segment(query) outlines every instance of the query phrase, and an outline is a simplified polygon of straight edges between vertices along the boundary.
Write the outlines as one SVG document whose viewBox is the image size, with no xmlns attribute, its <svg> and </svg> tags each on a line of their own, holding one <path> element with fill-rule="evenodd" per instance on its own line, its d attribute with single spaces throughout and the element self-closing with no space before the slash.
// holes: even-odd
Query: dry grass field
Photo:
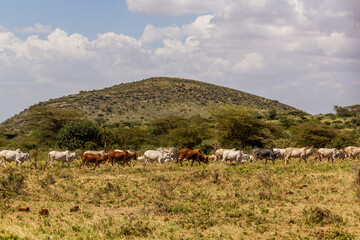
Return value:
<svg viewBox="0 0 360 240">
<path fill-rule="evenodd" d="M 58 162 L 53 169 L 45 167 L 45 153 L 37 165 L 37 169 L 31 164 L 26 162 L 21 168 L 12 163 L 6 168 L 0 167 L 0 194 L 1 208 L 0 239 L 360 239 L 360 161 L 351 162 L 338 160 L 335 164 L 325 162 L 317 163 L 312 159 L 306 164 L 293 159 L 288 166 L 278 159 L 275 165 L 269 164 L 265 166 L 263 162 L 245 164 L 236 166 L 214 163 L 190 166 L 190 162 L 181 167 L 175 163 L 145 165 L 138 161 L 134 167 L 120 166 L 113 168 L 103 165 L 94 171 L 89 168 L 84 172 L 79 168 L 80 162 L 76 161 L 69 167 L 61 168 Z M 48 215 L 39 215 L 40 209 L 48 209 Z M 28 206 L 30 211 L 20 212 L 20 206 Z M 70 211 L 75 205 L 79 207 L 78 211 Z"/>
</svg>

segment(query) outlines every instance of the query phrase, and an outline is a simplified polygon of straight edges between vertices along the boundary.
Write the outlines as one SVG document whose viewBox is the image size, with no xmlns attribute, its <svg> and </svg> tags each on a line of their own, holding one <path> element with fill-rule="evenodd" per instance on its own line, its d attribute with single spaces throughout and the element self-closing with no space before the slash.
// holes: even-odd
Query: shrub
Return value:
<svg viewBox="0 0 360 240">
<path fill-rule="evenodd" d="M 304 208 L 303 210 L 304 222 L 309 225 L 314 224 L 321 225 L 337 223 L 342 223 L 343 219 L 339 216 L 331 213 L 331 211 L 327 209 L 322 209 L 319 207 L 315 206 L 315 207 Z"/>
<path fill-rule="evenodd" d="M 18 172 L 16 172 L 14 168 L 9 168 L 9 170 L 5 171 L 4 170 L 5 174 L 0 177 L 0 188 L 1 186 L 0 193 L 2 190 L 3 194 L 3 197 L 6 197 L 8 193 L 15 194 L 19 194 L 26 188 L 26 184 L 25 182 L 26 178 L 22 173 Z"/>
<path fill-rule="evenodd" d="M 345 231 L 334 229 L 335 230 L 331 230 L 324 232 L 323 230 L 319 231 L 314 234 L 311 235 L 314 235 L 317 239 L 324 240 L 352 240 L 356 238 L 351 234 Z"/>
<path fill-rule="evenodd" d="M 101 135 L 100 128 L 95 125 L 92 121 L 84 120 L 80 121 L 74 121 L 69 123 L 60 130 L 57 136 L 58 141 L 61 148 L 66 148 L 71 150 L 78 149 L 84 149 L 86 142 L 96 142 L 100 146 L 101 139 Z"/>
</svg>

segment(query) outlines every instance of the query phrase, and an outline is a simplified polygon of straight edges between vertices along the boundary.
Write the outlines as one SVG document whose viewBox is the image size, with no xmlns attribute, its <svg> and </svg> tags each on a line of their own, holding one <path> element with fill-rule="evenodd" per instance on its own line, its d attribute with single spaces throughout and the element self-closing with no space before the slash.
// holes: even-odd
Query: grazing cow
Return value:
<svg viewBox="0 0 360 240">
<path fill-rule="evenodd" d="M 83 171 L 85 168 L 85 163 L 95 163 L 95 166 L 93 170 L 95 170 L 98 165 L 102 162 L 107 161 L 108 157 L 107 154 L 103 155 L 102 155 L 99 153 L 95 154 L 89 153 L 83 153 L 82 157 L 82 161 Z"/>
<path fill-rule="evenodd" d="M 216 160 L 216 155 L 211 155 L 207 157 L 209 158 L 208 159 L 213 161 L 214 163 Z"/>
<path fill-rule="evenodd" d="M 342 157 L 344 160 L 344 154 L 343 152 L 338 150 L 335 148 L 330 149 L 328 148 L 319 148 L 316 153 L 315 161 L 317 159 L 319 159 L 321 162 L 323 157 L 329 158 L 328 159 L 329 162 L 331 157 L 332 160 L 332 164 L 333 163 L 336 161 L 336 157 Z"/>
<path fill-rule="evenodd" d="M 226 160 L 235 160 L 237 164 L 242 161 L 243 155 L 242 151 L 238 150 L 239 151 L 229 150 L 224 150 L 222 154 L 222 158 L 221 162 L 225 164 L 226 164 Z"/>
<path fill-rule="evenodd" d="M 59 161 L 63 162 L 62 163 L 61 167 L 63 167 L 64 163 L 67 162 L 69 167 L 70 165 L 70 163 L 76 159 L 79 159 L 77 154 L 75 152 L 71 153 L 71 152 L 67 150 L 63 152 L 56 151 L 52 151 L 48 154 L 50 166 L 53 167 L 53 162 L 54 160 Z"/>
<path fill-rule="evenodd" d="M 357 156 L 358 157 L 360 158 L 360 147 L 349 146 L 344 148 L 345 158 L 348 157 L 351 162 L 353 157 L 355 160 Z"/>
<path fill-rule="evenodd" d="M 145 162 L 145 160 L 146 160 L 144 156 L 139 156 L 141 157 L 137 157 L 137 161 Z"/>
<path fill-rule="evenodd" d="M 293 157 L 295 158 L 299 157 L 299 161 L 300 163 L 302 158 L 305 162 L 307 162 L 306 159 L 314 153 L 313 147 L 309 148 L 311 149 L 306 149 L 305 147 L 301 148 L 295 148 L 289 147 L 291 148 L 286 148 L 285 164 L 287 164 L 289 159 Z"/>
<path fill-rule="evenodd" d="M 280 158 L 285 159 L 285 155 L 286 149 L 274 148 L 273 149 L 274 152 L 279 152 L 278 156 L 279 160 Z"/>
<path fill-rule="evenodd" d="M 170 153 L 163 151 L 153 150 L 149 150 L 144 153 L 145 160 L 146 158 L 146 163 L 153 163 L 154 161 L 158 161 L 160 163 L 166 162 L 170 162 L 171 158 L 170 157 Z"/>
<path fill-rule="evenodd" d="M 172 146 L 169 150 L 170 155 L 170 159 L 173 160 L 174 160 L 178 159 L 179 155 L 179 150 L 177 148 L 173 147 Z"/>
<path fill-rule="evenodd" d="M 0 165 L 3 161 L 4 167 L 6 167 L 6 161 L 11 162 L 11 161 L 15 161 L 17 166 L 19 162 L 20 163 L 20 167 L 24 161 L 26 161 L 31 162 L 30 157 L 28 153 L 24 153 L 19 149 L 18 149 L 14 151 L 12 150 L 4 150 L 0 152 Z"/>
<path fill-rule="evenodd" d="M 236 151 L 236 150 L 235 148 L 231 149 L 225 149 L 219 148 L 221 149 L 217 149 L 215 153 L 216 157 L 216 160 L 215 158 L 214 162 L 216 161 L 220 161 L 223 157 L 223 152 L 227 150 L 231 150 Z"/>
<path fill-rule="evenodd" d="M 249 162 L 253 162 L 254 160 L 254 156 L 247 154 L 243 153 L 242 158 L 243 159 L 242 162 L 248 161 Z"/>
<path fill-rule="evenodd" d="M 156 149 L 156 151 L 161 151 L 167 153 L 169 153 L 170 157 L 170 160 L 176 160 L 178 158 L 179 154 L 179 150 L 176 148 L 175 147 L 167 148 L 159 147 L 161 148 Z"/>
<path fill-rule="evenodd" d="M 278 158 L 279 154 L 279 151 L 275 151 L 272 149 L 271 148 L 267 149 L 259 148 L 254 148 L 252 152 L 254 158 L 254 162 L 256 162 L 258 158 L 259 159 L 265 159 L 265 164 L 267 164 L 267 161 L 270 160 L 275 164 L 275 159 Z"/>
<path fill-rule="evenodd" d="M 109 161 L 110 161 L 112 165 L 112 167 L 114 162 L 122 162 L 123 164 L 127 163 L 130 167 L 129 161 L 133 167 L 133 161 L 131 160 L 136 160 L 137 158 L 137 154 L 135 153 L 131 153 L 125 150 L 126 151 L 109 151 L 108 154 Z"/>
<path fill-rule="evenodd" d="M 179 158 L 177 162 L 180 161 L 180 165 L 182 165 L 183 158 L 184 159 L 192 160 L 191 167 L 196 159 L 200 166 L 200 163 L 201 161 L 207 164 L 208 164 L 208 157 L 206 157 L 200 153 L 200 150 L 198 149 L 192 150 L 194 149 L 189 149 L 183 148 L 185 149 L 181 149 L 179 153 Z"/>
</svg>

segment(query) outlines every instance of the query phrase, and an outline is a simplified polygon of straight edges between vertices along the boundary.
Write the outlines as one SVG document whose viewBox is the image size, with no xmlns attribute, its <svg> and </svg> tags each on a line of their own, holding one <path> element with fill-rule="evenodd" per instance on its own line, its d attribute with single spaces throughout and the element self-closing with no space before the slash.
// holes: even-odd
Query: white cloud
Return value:
<svg viewBox="0 0 360 240">
<path fill-rule="evenodd" d="M 249 72 L 262 69 L 264 68 L 263 61 L 263 60 L 260 54 L 256 53 L 248 53 L 243 60 L 233 66 L 233 70 L 237 72 Z"/>
<path fill-rule="evenodd" d="M 204 39 L 210 38 L 211 36 L 211 32 L 215 27 L 215 25 L 210 23 L 212 18 L 215 17 L 212 15 L 202 15 L 204 16 L 199 16 L 195 21 L 190 24 L 186 25 L 183 26 L 183 30 L 186 35 Z"/>
<path fill-rule="evenodd" d="M 14 32 L 25 33 L 50 33 L 52 30 L 51 26 L 49 26 L 43 25 L 39 23 L 35 23 L 34 25 L 29 27 L 23 28 L 18 28 L 14 29 Z"/>
<path fill-rule="evenodd" d="M 171 26 L 162 28 L 158 28 L 151 24 L 148 24 L 145 28 L 141 37 L 141 42 L 146 43 L 151 43 L 155 42 L 160 41 L 165 38 L 174 39 L 178 39 L 182 37 L 182 31 L 180 27 L 178 26 Z"/>
</svg>

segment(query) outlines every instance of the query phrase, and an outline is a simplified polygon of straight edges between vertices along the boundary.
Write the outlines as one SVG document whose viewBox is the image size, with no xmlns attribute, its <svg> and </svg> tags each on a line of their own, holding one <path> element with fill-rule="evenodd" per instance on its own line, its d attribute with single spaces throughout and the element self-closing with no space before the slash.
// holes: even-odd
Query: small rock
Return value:
<svg viewBox="0 0 360 240">
<path fill-rule="evenodd" d="M 79 206 L 75 206 L 70 208 L 70 212 L 75 212 L 79 211 Z"/>
<path fill-rule="evenodd" d="M 49 213 L 48 209 L 42 209 L 39 211 L 39 215 L 48 216 L 49 214 Z"/>
<path fill-rule="evenodd" d="M 18 210 L 24 212 L 29 212 L 30 210 L 31 209 L 27 206 L 21 206 L 21 208 L 20 206 Z"/>
</svg>

